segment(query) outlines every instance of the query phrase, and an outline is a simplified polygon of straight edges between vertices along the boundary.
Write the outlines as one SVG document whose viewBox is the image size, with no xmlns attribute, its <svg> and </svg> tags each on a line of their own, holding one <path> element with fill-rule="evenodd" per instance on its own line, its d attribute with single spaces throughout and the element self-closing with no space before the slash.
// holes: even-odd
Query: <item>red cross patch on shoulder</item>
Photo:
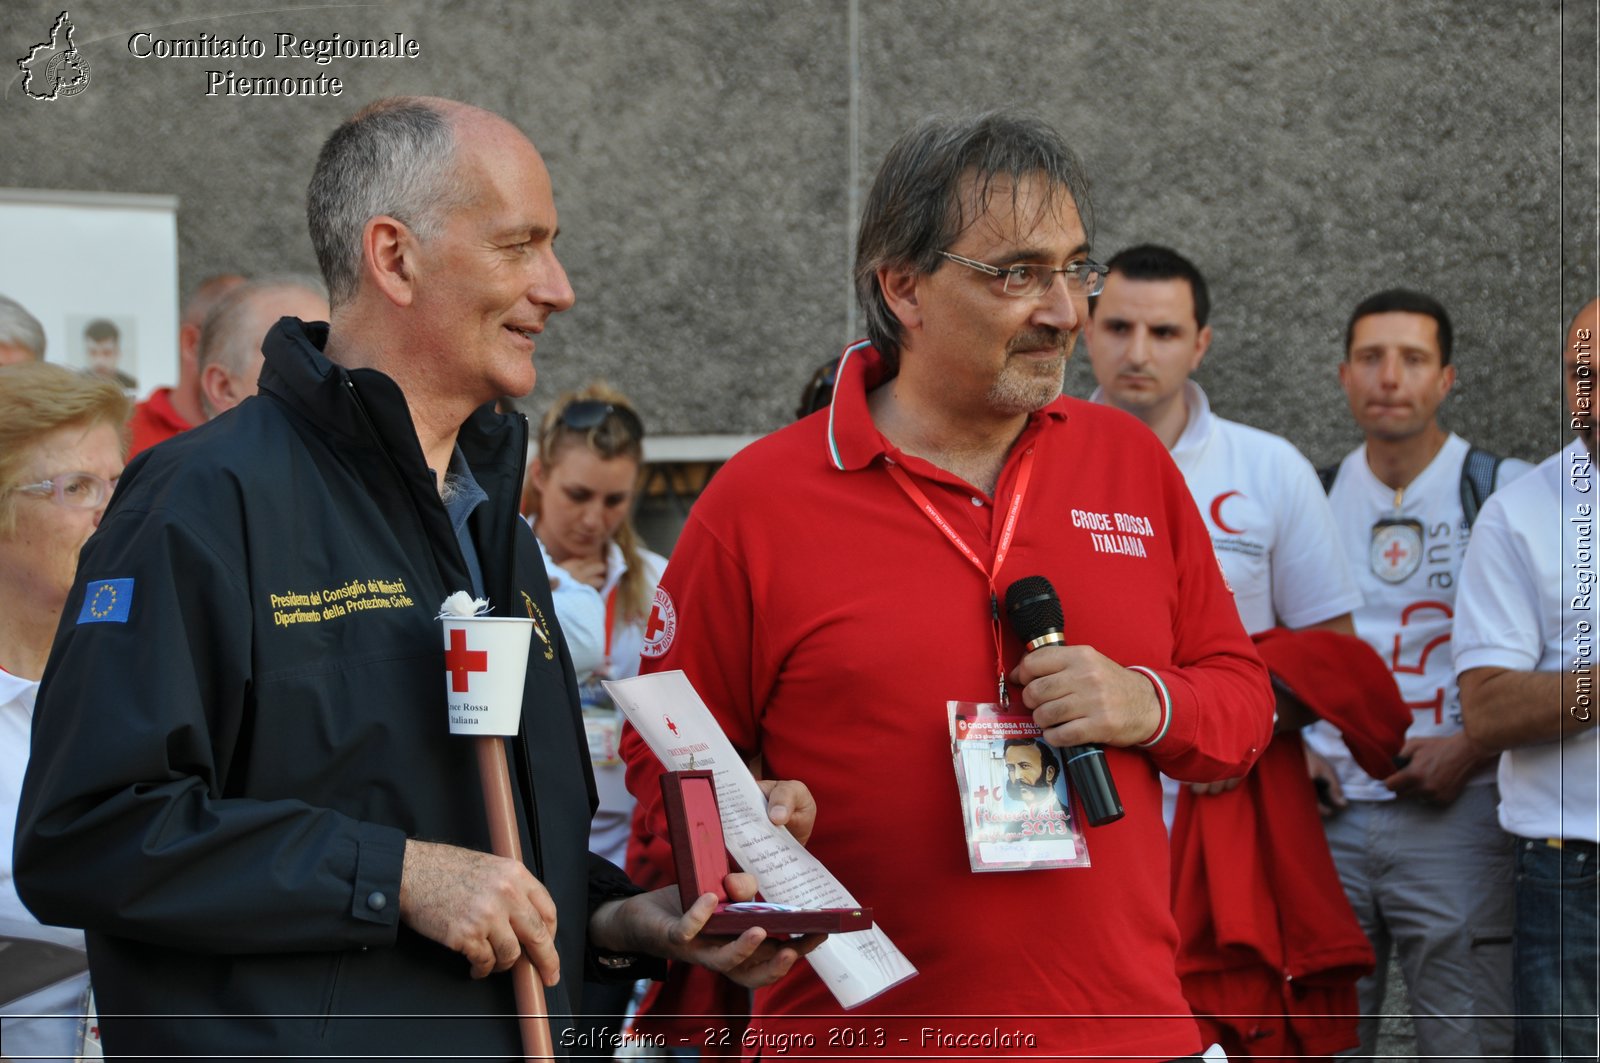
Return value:
<svg viewBox="0 0 1600 1063">
<path fill-rule="evenodd" d="M 658 586 L 654 594 L 651 608 L 644 630 L 644 643 L 641 651 L 642 657 L 655 658 L 663 657 L 669 649 L 675 636 L 677 623 L 675 610 L 671 597 L 663 587 Z"/>
</svg>

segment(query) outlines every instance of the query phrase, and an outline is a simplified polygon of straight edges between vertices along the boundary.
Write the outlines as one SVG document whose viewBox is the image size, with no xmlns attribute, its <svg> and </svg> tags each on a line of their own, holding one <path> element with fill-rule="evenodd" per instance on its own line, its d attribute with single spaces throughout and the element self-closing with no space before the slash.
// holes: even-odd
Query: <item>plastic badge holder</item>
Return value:
<svg viewBox="0 0 1600 1063">
<path fill-rule="evenodd" d="M 683 908 L 687 909 L 704 893 L 715 893 L 720 903 L 702 932 L 717 935 L 736 935 L 755 925 L 773 934 L 843 933 L 869 929 L 873 924 L 871 908 L 796 909 L 784 906 L 747 902 L 730 906 L 723 881 L 730 868 L 711 770 L 689 770 L 663 773 L 660 778 Z"/>
</svg>

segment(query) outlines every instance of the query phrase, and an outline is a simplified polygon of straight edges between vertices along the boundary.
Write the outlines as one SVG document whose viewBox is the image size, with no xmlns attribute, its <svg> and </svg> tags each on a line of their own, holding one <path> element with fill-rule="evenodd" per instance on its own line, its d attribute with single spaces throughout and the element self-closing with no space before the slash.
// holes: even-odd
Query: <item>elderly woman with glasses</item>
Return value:
<svg viewBox="0 0 1600 1063">
<path fill-rule="evenodd" d="M 622 393 L 598 381 L 558 399 L 542 419 L 523 503 L 551 576 L 552 599 L 579 677 L 580 696 L 600 803 L 591 827 L 590 849 L 622 867 L 628 846 L 634 802 L 626 787 L 625 768 L 617 752 L 622 718 L 599 681 L 636 676 L 655 587 L 667 561 L 644 547 L 630 519 L 642 468 L 644 431 L 639 417 Z M 583 1010 L 591 1015 L 592 1031 L 579 1044 L 606 1045 L 622 1020 L 630 986 L 586 985 Z"/>
<path fill-rule="evenodd" d="M 9 941 L 1 985 L 9 1002 L 0 1007 L 0 1038 L 9 1057 L 73 1058 L 85 1049 L 78 1016 L 86 1012 L 88 981 L 82 931 L 40 925 L 21 904 L 13 884 L 11 839 L 29 747 L 33 707 L 50 648 L 72 585 L 80 548 L 98 525 L 123 465 L 129 403 L 115 380 L 76 373 L 54 364 L 35 362 L 0 367 L 0 832 L 0 936 Z"/>
</svg>

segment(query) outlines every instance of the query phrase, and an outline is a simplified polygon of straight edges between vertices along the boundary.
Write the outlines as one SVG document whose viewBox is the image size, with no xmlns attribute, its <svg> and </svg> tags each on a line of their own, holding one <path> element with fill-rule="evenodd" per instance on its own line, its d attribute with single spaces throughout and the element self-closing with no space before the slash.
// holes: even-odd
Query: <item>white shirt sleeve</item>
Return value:
<svg viewBox="0 0 1600 1063">
<path fill-rule="evenodd" d="M 1321 622 L 1359 608 L 1363 597 L 1353 580 L 1328 499 L 1310 462 L 1292 448 L 1288 459 L 1282 463 L 1282 490 L 1274 500 L 1278 510 L 1278 532 L 1272 556 L 1271 586 L 1274 611 L 1283 624 L 1296 629 Z"/>
<path fill-rule="evenodd" d="M 552 584 L 551 595 L 557 618 L 579 680 L 602 666 L 605 660 L 605 605 L 596 589 L 571 577 L 566 570 L 555 564 L 541 542 L 539 548 Z"/>
<path fill-rule="evenodd" d="M 1489 498 L 1474 525 L 1460 574 L 1452 638 L 1456 675 L 1477 667 L 1495 667 L 1523 671 L 1535 670 L 1546 638 L 1541 629 L 1538 575 L 1525 541 L 1511 528 L 1504 503 L 1498 494 Z"/>
<path fill-rule="evenodd" d="M 1533 470 L 1536 465 L 1520 459 L 1507 457 L 1503 459 L 1496 472 L 1493 488 L 1496 491 Z"/>
</svg>

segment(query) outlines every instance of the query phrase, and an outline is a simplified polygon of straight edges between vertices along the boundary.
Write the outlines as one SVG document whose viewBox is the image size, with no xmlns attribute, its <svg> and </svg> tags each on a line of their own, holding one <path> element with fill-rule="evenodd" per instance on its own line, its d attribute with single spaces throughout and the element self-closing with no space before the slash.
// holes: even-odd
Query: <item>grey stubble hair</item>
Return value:
<svg viewBox="0 0 1600 1063">
<path fill-rule="evenodd" d="M 438 107 L 419 97 L 390 97 L 373 102 L 336 129 L 323 144 L 307 193 L 307 215 L 311 239 L 328 291 L 330 306 L 337 307 L 354 298 L 360 276 L 362 231 L 371 218 L 382 215 L 394 216 L 425 243 L 439 234 L 448 215 L 465 201 L 469 192 L 457 178 L 456 141 L 451 117 Z"/>
</svg>

